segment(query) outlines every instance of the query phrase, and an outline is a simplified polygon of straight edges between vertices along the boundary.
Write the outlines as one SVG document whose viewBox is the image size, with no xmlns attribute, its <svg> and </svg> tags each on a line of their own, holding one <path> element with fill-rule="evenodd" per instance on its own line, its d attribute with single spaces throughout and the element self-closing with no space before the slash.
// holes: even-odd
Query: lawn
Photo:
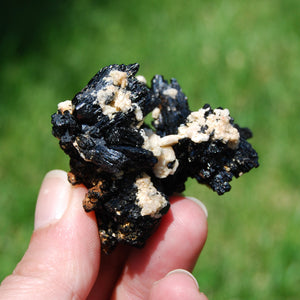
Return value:
<svg viewBox="0 0 300 300">
<path fill-rule="evenodd" d="M 57 102 L 73 97 L 101 67 L 114 63 L 141 63 L 140 72 L 150 81 L 154 74 L 163 74 L 167 80 L 175 76 L 189 99 L 191 108 L 195 110 L 208 103 L 213 107 L 227 107 L 238 125 L 250 127 L 254 134 L 251 142 L 260 155 L 260 167 L 232 182 L 231 192 L 221 197 L 192 180 L 188 181 L 185 194 L 201 199 L 208 208 L 209 237 L 194 272 L 201 289 L 211 299 L 300 299 L 300 204 L 299 200 L 300 140 L 300 2 L 296 0 L 212 1 L 204 0 L 102 1 L 90 0 L 58 1 L 14 1 L 1 5 L 0 32 L 0 191 L 0 281 L 12 271 L 26 249 L 32 232 L 35 202 L 41 181 L 47 171 L 57 168 L 68 170 L 68 159 L 59 148 L 58 142 L 51 134 L 50 114 L 55 113 Z"/>
</svg>

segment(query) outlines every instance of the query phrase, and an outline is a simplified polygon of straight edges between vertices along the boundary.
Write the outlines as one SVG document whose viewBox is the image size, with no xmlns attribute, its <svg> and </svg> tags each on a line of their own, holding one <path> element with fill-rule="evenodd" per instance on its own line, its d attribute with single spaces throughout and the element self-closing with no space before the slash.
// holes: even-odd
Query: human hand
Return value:
<svg viewBox="0 0 300 300">
<path fill-rule="evenodd" d="M 200 293 L 196 281 L 188 271 L 192 270 L 205 242 L 207 234 L 207 226 L 205 209 L 192 200 L 178 196 L 171 199 L 172 204 L 169 211 L 162 219 L 160 227 L 150 238 L 143 249 L 137 249 L 123 246 L 118 248 L 110 255 L 101 255 L 99 238 L 94 212 L 86 213 L 82 207 L 82 200 L 87 190 L 82 186 L 73 187 L 68 183 L 66 172 L 54 170 L 48 173 L 42 183 L 36 207 L 34 231 L 27 251 L 24 256 L 11 275 L 4 279 L 0 287 L 0 299 L 113 299 L 117 300 L 130 299 L 173 299 L 202 300 L 207 299 L 204 294 Z"/>
</svg>

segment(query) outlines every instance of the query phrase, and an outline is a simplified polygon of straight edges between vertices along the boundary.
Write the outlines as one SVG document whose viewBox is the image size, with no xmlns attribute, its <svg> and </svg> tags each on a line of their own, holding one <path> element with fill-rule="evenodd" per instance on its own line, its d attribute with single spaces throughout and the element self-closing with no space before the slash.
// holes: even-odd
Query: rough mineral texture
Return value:
<svg viewBox="0 0 300 300">
<path fill-rule="evenodd" d="M 81 92 L 77 93 L 73 99 L 58 103 L 58 112 L 52 115 L 53 135 L 60 140 L 60 146 L 70 157 L 69 181 L 73 184 L 84 184 L 89 190 L 82 204 L 87 212 L 94 210 L 97 218 L 103 251 L 109 253 L 120 243 L 141 247 L 158 226 L 161 218 L 169 209 L 168 197 L 174 193 L 184 191 L 186 178 L 191 177 L 208 186 L 220 195 L 230 190 L 229 181 L 258 166 L 258 155 L 246 140 L 253 135 L 248 128 L 241 128 L 233 122 L 228 110 L 220 108 L 213 109 L 207 104 L 194 113 L 190 111 L 186 97 L 175 79 L 171 79 L 170 83 L 158 74 L 152 79 L 151 86 L 147 86 L 145 78 L 141 76 L 135 76 L 139 67 L 138 63 L 129 65 L 111 65 L 100 70 Z M 152 112 L 152 127 L 144 123 L 144 117 Z"/>
</svg>

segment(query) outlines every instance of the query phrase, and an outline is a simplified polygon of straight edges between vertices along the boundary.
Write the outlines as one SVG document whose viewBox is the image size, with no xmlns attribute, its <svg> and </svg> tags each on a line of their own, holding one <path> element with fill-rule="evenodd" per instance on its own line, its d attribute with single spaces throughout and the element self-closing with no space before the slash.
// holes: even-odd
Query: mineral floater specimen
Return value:
<svg viewBox="0 0 300 300">
<path fill-rule="evenodd" d="M 95 210 L 103 252 L 109 253 L 120 243 L 141 247 L 158 226 L 162 217 L 170 207 L 168 197 L 174 193 L 184 191 L 186 178 L 191 177 L 208 186 L 220 195 L 230 190 L 229 181 L 258 166 L 258 155 L 246 140 L 253 135 L 249 129 L 240 127 L 234 123 L 227 109 L 213 109 L 207 104 L 194 113 L 190 111 L 186 97 L 175 79 L 171 79 L 169 84 L 160 74 L 153 77 L 150 88 L 143 76 L 135 76 L 139 68 L 138 63 L 129 65 L 111 65 L 100 70 L 81 92 L 77 93 L 73 99 L 58 103 L 58 112 L 52 115 L 53 135 L 60 140 L 60 146 L 70 157 L 70 170 L 68 178 L 72 185 L 83 184 L 89 189 L 82 205 L 87 212 Z M 144 117 L 152 112 L 152 127 L 144 123 Z"/>
</svg>

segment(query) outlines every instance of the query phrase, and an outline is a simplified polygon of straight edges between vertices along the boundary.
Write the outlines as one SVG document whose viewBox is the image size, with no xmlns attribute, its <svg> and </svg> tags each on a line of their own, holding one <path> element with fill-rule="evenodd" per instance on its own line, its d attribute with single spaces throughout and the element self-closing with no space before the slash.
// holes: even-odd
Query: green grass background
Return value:
<svg viewBox="0 0 300 300">
<path fill-rule="evenodd" d="M 212 299 L 300 299 L 300 205 L 299 201 L 300 161 L 299 157 L 300 109 L 300 2 L 296 0 L 255 0 L 251 1 L 229 0 L 197 0 L 111 1 L 81 0 L 23 1 L 14 0 L 1 5 L 0 32 L 0 231 L 0 280 L 10 273 L 25 251 L 32 233 L 35 202 L 41 181 L 46 172 L 55 168 L 68 169 L 68 159 L 59 148 L 58 142 L 51 134 L 50 115 L 55 112 L 57 103 L 73 97 L 101 67 L 113 63 L 141 63 L 140 73 L 150 81 L 153 75 L 162 74 L 168 79 L 176 77 L 188 97 L 192 109 L 198 109 L 206 102 L 215 107 L 228 107 L 237 124 L 252 128 L 254 136 L 251 142 L 260 155 L 260 167 L 232 183 L 232 191 L 221 197 L 193 181 L 188 181 L 186 194 L 201 199 L 208 208 L 209 235 L 206 246 L 194 271 L 202 290 Z"/>
</svg>

